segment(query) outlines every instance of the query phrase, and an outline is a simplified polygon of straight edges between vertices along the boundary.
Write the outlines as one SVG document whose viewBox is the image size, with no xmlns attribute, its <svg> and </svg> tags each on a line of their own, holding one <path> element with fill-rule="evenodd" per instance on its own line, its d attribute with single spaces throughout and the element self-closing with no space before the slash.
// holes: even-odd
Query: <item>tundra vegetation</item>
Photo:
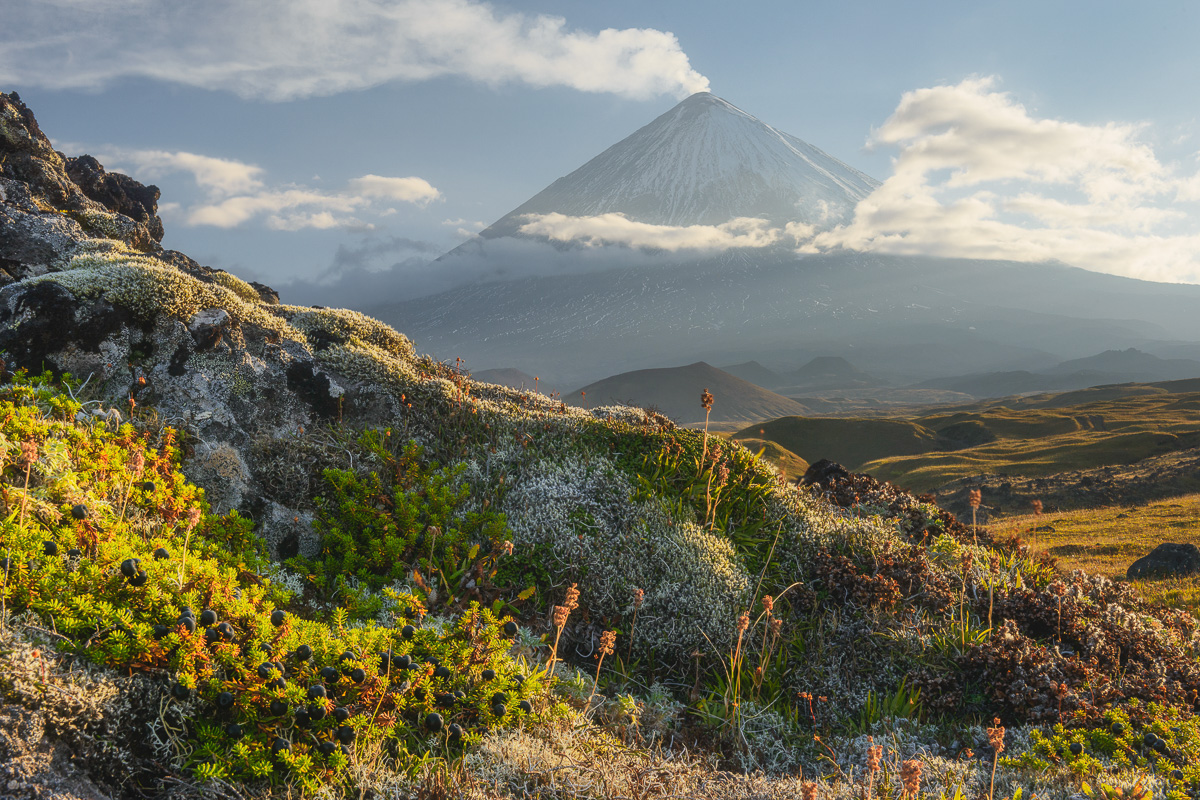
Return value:
<svg viewBox="0 0 1200 800">
<path fill-rule="evenodd" d="M 161 249 L 152 189 L 125 179 L 138 221 L 83 195 L 19 98 L 0 94 L 0 250 L 6 283 L 0 295 L 0 781 L 15 796 L 635 798 L 702 797 L 854 798 L 1195 797 L 1200 789 L 1200 687 L 1195 616 L 1142 600 L 1127 584 L 1058 566 L 1016 538 L 999 539 L 886 482 L 827 468 L 808 486 L 796 486 L 743 446 L 635 407 L 572 408 L 545 396 L 477 382 L 454 366 L 420 356 L 404 335 L 356 312 L 279 305 L 269 292 Z"/>
</svg>

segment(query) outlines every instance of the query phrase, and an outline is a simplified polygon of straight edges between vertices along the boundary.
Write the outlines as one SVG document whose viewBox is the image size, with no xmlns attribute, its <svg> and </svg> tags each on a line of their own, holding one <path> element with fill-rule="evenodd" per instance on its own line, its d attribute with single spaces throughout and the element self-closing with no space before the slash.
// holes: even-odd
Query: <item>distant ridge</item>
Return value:
<svg viewBox="0 0 1200 800">
<path fill-rule="evenodd" d="M 638 370 L 619 374 L 588 385 L 564 399 L 572 405 L 585 404 L 590 407 L 614 404 L 626 404 L 655 408 L 680 424 L 703 422 L 705 418 L 700 399 L 703 390 L 708 389 L 715 398 L 710 418 L 712 422 L 753 422 L 784 416 L 801 416 L 809 413 L 801 404 L 744 380 L 701 361 L 686 366 Z"/>
<path fill-rule="evenodd" d="M 756 361 L 752 360 L 738 364 L 720 367 L 719 369 L 763 388 L 774 389 L 786 382 L 780 374 L 764 366 Z"/>
</svg>

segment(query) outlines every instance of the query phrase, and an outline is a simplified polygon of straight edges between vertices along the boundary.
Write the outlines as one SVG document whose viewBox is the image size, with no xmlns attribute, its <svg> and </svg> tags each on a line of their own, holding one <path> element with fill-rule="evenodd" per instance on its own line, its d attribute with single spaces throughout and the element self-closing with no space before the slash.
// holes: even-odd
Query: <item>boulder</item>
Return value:
<svg viewBox="0 0 1200 800">
<path fill-rule="evenodd" d="M 846 480 L 849 476 L 849 472 L 840 464 L 827 459 L 822 459 L 809 466 L 800 481 L 801 486 L 818 485 L 824 488 L 829 488 L 834 482 Z"/>
<path fill-rule="evenodd" d="M 1127 570 L 1127 579 L 1134 579 L 1154 577 L 1191 575 L 1200 572 L 1200 550 L 1192 543 L 1165 543 L 1158 546 L 1148 554 L 1134 562 Z"/>
</svg>

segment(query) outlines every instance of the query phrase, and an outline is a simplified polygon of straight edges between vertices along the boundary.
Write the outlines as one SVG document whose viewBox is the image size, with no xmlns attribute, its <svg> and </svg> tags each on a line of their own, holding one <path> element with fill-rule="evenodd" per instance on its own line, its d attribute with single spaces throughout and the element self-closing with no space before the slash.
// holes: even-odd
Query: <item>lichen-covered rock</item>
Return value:
<svg viewBox="0 0 1200 800">
<path fill-rule="evenodd" d="M 164 233 L 162 223 L 157 214 L 157 203 L 161 193 L 157 186 L 146 186 L 123 174 L 106 172 L 96 159 L 88 154 L 74 158 L 68 158 L 65 163 L 68 177 L 89 197 L 113 212 L 145 226 L 153 242 L 160 242 Z M 153 246 L 148 242 L 130 243 L 139 249 L 148 249 Z"/>
</svg>

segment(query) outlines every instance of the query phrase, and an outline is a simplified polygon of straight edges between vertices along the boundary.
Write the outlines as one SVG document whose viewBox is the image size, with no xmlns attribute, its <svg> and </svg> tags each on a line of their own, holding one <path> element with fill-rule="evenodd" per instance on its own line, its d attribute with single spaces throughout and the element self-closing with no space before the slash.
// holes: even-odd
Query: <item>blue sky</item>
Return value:
<svg viewBox="0 0 1200 800">
<path fill-rule="evenodd" d="M 885 183 L 850 227 L 818 235 L 807 247 L 1062 260 L 1086 267 L 1160 280 L 1200 282 L 1198 50 L 1200 6 L 1189 2 L 824 3 L 774 2 L 554 2 L 485 3 L 472 0 L 267 0 L 181 4 L 167 0 L 0 0 L 0 90 L 17 91 L 66 154 L 88 153 L 161 189 L 167 245 L 206 263 L 282 287 L 307 281 L 303 302 L 316 302 L 312 287 L 357 269 L 382 270 L 402 261 L 432 259 L 698 89 L 710 90 L 775 127 L 805 139 Z M 401 280 L 392 289 L 397 300 L 408 291 Z"/>
</svg>

